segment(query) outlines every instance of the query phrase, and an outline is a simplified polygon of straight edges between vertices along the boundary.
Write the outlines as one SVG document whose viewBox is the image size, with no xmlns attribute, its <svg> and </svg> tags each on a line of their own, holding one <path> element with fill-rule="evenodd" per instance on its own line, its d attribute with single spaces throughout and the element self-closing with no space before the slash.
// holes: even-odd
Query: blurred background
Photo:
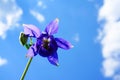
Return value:
<svg viewBox="0 0 120 80">
<path fill-rule="evenodd" d="M 120 31 L 120 11 L 118 8 L 120 4 L 120 0 L 106 0 L 72 0 L 68 1 L 62 0 L 0 0 L 0 56 L 0 80 L 19 80 L 21 76 L 26 64 L 28 60 L 29 59 L 25 57 L 27 52 L 26 48 L 19 44 L 19 34 L 23 31 L 23 27 L 22 24 L 32 24 L 37 26 L 43 32 L 47 24 L 56 18 L 59 18 L 60 22 L 59 23 L 59 28 L 58 33 L 53 36 L 57 37 L 60 37 L 65 39 L 72 43 L 74 46 L 74 48 L 67 50 L 58 49 L 59 62 L 60 66 L 58 67 L 51 65 L 46 58 L 44 58 L 38 55 L 34 57 L 32 62 L 26 75 L 25 80 L 120 80 L 120 35 L 119 37 Z"/>
</svg>

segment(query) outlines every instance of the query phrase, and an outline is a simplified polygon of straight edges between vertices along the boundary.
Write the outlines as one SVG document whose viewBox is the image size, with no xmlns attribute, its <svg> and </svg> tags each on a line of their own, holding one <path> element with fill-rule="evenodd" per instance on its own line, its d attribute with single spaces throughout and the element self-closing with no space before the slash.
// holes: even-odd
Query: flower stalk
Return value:
<svg viewBox="0 0 120 80">
<path fill-rule="evenodd" d="M 32 61 L 33 57 L 31 57 L 28 61 L 24 70 L 24 72 L 23 72 L 21 77 L 20 80 L 24 80 L 26 74 L 30 65 Z M 32 39 L 30 36 L 30 44 L 29 45 L 27 44 L 23 45 L 27 48 L 25 49 L 29 49 L 32 44 L 33 44 Z"/>
<path fill-rule="evenodd" d="M 20 79 L 20 80 L 24 80 L 26 74 L 31 63 L 33 58 L 31 57 L 28 61 L 23 73 Z"/>
</svg>

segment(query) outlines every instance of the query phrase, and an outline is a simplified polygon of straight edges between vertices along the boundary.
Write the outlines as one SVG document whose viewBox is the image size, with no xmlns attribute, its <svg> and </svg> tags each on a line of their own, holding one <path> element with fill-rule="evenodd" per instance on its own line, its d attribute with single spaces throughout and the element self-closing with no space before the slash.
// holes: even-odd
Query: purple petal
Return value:
<svg viewBox="0 0 120 80">
<path fill-rule="evenodd" d="M 48 24 L 45 30 L 45 32 L 46 32 L 50 35 L 54 34 L 55 32 L 56 34 L 58 30 L 58 26 L 59 20 L 57 17 L 55 20 Z"/>
<path fill-rule="evenodd" d="M 37 39 L 40 35 L 41 34 L 40 31 L 36 26 L 32 25 L 23 24 L 24 28 L 24 34 L 25 34 L 31 37 L 36 37 Z"/>
<path fill-rule="evenodd" d="M 61 38 L 55 38 L 56 41 L 58 46 L 59 47 L 63 49 L 67 49 L 65 50 L 72 48 L 74 46 L 72 44 L 65 40 Z"/>
<path fill-rule="evenodd" d="M 54 65 L 57 66 L 59 66 L 58 61 L 58 57 L 57 53 L 54 53 L 54 54 L 48 57 L 49 62 Z"/>
<path fill-rule="evenodd" d="M 26 56 L 28 57 L 32 57 L 36 55 L 37 55 L 37 51 L 36 44 L 33 44 L 28 50 L 28 52 Z"/>
</svg>

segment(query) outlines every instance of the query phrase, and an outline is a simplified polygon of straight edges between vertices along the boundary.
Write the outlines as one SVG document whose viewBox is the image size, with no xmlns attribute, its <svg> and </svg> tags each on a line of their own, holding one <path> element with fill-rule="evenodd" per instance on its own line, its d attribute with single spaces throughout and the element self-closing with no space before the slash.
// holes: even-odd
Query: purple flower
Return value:
<svg viewBox="0 0 120 80">
<path fill-rule="evenodd" d="M 29 25 L 25 24 L 23 25 L 24 27 L 24 33 L 23 31 L 24 35 L 25 35 L 29 37 L 33 37 L 37 39 L 35 43 L 30 46 L 30 48 L 28 50 L 27 57 L 32 57 L 37 55 L 38 54 L 43 57 L 47 57 L 49 62 L 54 65 L 58 66 L 58 57 L 57 53 L 58 47 L 63 49 L 67 49 L 65 50 L 72 48 L 73 46 L 67 41 L 61 38 L 56 38 L 52 35 L 56 33 L 57 33 L 58 29 L 58 24 L 59 20 L 57 19 L 54 20 L 48 24 L 44 32 L 41 32 L 37 27 L 33 25 Z"/>
</svg>

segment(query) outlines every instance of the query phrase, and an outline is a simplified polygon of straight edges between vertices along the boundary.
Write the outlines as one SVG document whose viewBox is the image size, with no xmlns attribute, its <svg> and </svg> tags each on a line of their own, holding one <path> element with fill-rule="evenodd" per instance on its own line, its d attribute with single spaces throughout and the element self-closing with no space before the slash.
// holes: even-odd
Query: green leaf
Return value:
<svg viewBox="0 0 120 80">
<path fill-rule="evenodd" d="M 28 38 L 27 34 L 26 36 L 23 32 L 21 32 L 19 38 L 20 42 L 23 46 L 27 44 Z"/>
</svg>

